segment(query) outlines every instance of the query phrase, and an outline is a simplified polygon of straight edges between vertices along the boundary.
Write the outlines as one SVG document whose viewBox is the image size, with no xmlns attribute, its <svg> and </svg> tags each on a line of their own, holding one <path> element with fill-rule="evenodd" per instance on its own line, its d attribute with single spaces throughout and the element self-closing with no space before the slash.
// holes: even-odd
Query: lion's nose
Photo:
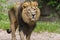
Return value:
<svg viewBox="0 0 60 40">
<path fill-rule="evenodd" d="M 32 14 L 33 17 L 35 14 Z"/>
<path fill-rule="evenodd" d="M 34 19 L 35 14 L 32 14 L 32 15 Z"/>
</svg>

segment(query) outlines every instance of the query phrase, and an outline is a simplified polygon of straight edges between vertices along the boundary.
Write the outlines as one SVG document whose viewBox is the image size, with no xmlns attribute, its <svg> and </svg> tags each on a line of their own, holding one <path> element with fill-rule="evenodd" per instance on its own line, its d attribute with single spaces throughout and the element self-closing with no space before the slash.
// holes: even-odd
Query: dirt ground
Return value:
<svg viewBox="0 0 60 40">
<path fill-rule="evenodd" d="M 39 33 L 33 32 L 31 36 L 31 40 L 60 40 L 60 34 L 54 33 L 43 32 Z M 11 34 L 6 34 L 8 33 L 4 30 L 1 30 L 0 28 L 0 40 L 11 40 Z M 20 33 L 16 32 L 16 39 L 19 40 L 20 40 L 19 34 Z"/>
</svg>

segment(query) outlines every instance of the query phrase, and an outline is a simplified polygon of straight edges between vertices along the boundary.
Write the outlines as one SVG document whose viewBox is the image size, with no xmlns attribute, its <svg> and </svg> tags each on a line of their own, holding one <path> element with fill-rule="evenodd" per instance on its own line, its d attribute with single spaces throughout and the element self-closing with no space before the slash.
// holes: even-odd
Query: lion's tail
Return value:
<svg viewBox="0 0 60 40">
<path fill-rule="evenodd" d="M 10 34 L 12 31 L 9 29 L 7 29 L 7 33 Z"/>
</svg>

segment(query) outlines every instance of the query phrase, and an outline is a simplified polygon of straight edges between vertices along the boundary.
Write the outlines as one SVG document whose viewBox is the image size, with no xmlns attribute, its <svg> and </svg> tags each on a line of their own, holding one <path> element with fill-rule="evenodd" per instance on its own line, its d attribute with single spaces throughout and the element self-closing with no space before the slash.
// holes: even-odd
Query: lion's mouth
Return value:
<svg viewBox="0 0 60 40">
<path fill-rule="evenodd" d="M 34 21 L 36 19 L 32 18 L 34 19 L 30 19 Z"/>
<path fill-rule="evenodd" d="M 32 16 L 31 20 L 34 21 L 35 20 L 35 16 Z"/>
<path fill-rule="evenodd" d="M 35 18 L 33 18 L 30 20 L 34 22 L 35 20 Z"/>
<path fill-rule="evenodd" d="M 35 16 L 33 16 L 29 19 L 34 22 L 35 20 Z"/>
</svg>

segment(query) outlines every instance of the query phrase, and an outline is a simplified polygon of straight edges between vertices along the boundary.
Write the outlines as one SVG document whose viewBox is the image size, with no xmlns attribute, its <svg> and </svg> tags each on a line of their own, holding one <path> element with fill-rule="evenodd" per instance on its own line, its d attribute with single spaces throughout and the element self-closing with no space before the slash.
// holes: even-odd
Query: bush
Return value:
<svg viewBox="0 0 60 40">
<path fill-rule="evenodd" d="M 2 12 L 0 12 L 0 28 L 5 29 L 7 29 L 9 26 L 9 19 L 7 15 Z"/>
</svg>

